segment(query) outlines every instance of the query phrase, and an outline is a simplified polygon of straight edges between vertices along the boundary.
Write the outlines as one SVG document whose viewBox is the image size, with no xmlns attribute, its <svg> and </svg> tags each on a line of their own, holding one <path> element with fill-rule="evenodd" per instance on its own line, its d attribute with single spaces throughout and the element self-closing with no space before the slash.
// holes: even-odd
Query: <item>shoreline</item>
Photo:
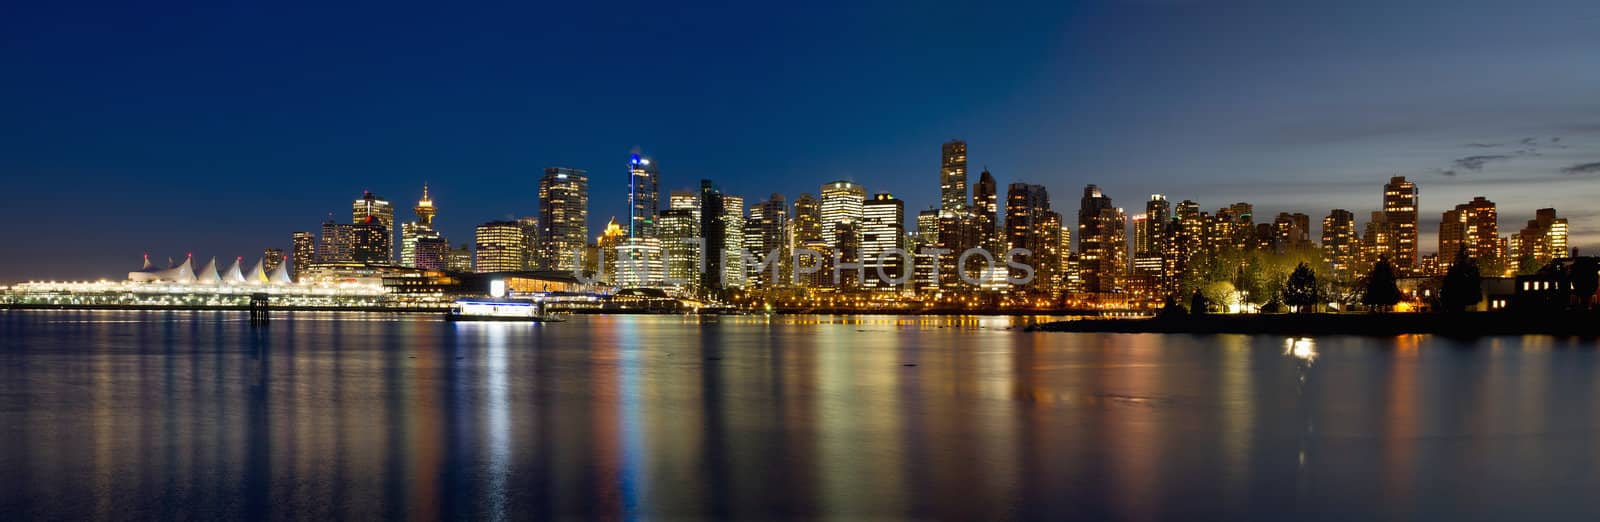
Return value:
<svg viewBox="0 0 1600 522">
<path fill-rule="evenodd" d="M 1551 335 L 1593 337 L 1600 336 L 1600 311 L 1536 313 L 1500 312 L 1354 314 L 1267 314 L 1176 316 L 1139 319 L 1093 319 L 1058 321 L 1030 326 L 1025 330 L 1040 332 L 1204 334 L 1327 335 L 1386 336 L 1422 334 L 1463 337 L 1533 335 Z"/>
</svg>

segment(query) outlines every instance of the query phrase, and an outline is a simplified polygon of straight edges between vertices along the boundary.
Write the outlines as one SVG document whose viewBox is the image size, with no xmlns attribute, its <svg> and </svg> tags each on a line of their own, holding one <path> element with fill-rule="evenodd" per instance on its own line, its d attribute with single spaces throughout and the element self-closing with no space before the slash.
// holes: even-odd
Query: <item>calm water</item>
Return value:
<svg viewBox="0 0 1600 522">
<path fill-rule="evenodd" d="M 1069 334 L 1010 331 L 1011 318 L 803 317 L 694 319 L 638 316 L 584 317 L 553 325 L 451 324 L 429 318 L 355 314 L 283 314 L 266 329 L 252 329 L 239 314 L 140 312 L 0 312 L 0 518 L 500 518 L 1177 519 L 1595 519 L 1600 477 L 1600 341 L 1535 337 L 1459 341 L 1423 336 L 1383 339 Z"/>
</svg>

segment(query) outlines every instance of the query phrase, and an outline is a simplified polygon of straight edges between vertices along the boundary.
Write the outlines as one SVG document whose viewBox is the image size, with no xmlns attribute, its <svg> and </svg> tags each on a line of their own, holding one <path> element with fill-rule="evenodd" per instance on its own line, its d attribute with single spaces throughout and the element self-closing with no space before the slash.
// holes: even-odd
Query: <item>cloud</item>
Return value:
<svg viewBox="0 0 1600 522">
<path fill-rule="evenodd" d="M 1526 137 L 1519 141 L 1520 144 L 1528 146 L 1536 146 L 1538 142 L 1536 138 L 1530 137 Z"/>
<path fill-rule="evenodd" d="M 1512 156 L 1506 155 L 1477 155 L 1457 159 L 1453 161 L 1453 165 L 1458 168 L 1474 171 L 1481 171 L 1486 164 L 1492 162 L 1509 160 Z"/>
<path fill-rule="evenodd" d="M 1600 173 L 1600 162 L 1592 162 L 1573 165 L 1560 170 L 1563 174 L 1574 175 L 1593 174 Z"/>
<path fill-rule="evenodd" d="M 1496 148 L 1502 145 L 1498 143 L 1490 143 L 1474 142 L 1466 145 L 1467 147 L 1472 148 Z"/>
</svg>

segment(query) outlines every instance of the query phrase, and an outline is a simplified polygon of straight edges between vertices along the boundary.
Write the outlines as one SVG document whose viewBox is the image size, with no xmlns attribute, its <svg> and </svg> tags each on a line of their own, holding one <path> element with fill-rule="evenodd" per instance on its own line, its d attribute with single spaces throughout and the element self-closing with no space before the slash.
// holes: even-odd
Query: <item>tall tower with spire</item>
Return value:
<svg viewBox="0 0 1600 522">
<path fill-rule="evenodd" d="M 434 206 L 429 194 L 428 186 L 425 182 L 423 189 L 423 193 L 417 204 L 413 209 L 418 218 L 418 223 L 423 226 L 431 229 L 433 225 L 432 221 L 436 213 Z"/>
</svg>

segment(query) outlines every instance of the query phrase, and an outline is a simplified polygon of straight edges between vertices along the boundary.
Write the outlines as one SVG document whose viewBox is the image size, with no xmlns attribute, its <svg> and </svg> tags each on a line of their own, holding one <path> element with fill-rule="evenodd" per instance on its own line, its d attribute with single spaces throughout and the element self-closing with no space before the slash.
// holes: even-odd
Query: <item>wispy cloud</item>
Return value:
<svg viewBox="0 0 1600 522">
<path fill-rule="evenodd" d="M 1487 163 L 1501 161 L 1505 161 L 1511 159 L 1512 155 L 1476 155 L 1457 159 L 1453 161 L 1453 165 L 1457 168 L 1475 171 L 1481 171 Z"/>
<path fill-rule="evenodd" d="M 1591 162 L 1585 163 L 1577 164 L 1561 169 L 1562 173 L 1570 175 L 1583 175 L 1600 173 L 1600 162 Z"/>
</svg>

